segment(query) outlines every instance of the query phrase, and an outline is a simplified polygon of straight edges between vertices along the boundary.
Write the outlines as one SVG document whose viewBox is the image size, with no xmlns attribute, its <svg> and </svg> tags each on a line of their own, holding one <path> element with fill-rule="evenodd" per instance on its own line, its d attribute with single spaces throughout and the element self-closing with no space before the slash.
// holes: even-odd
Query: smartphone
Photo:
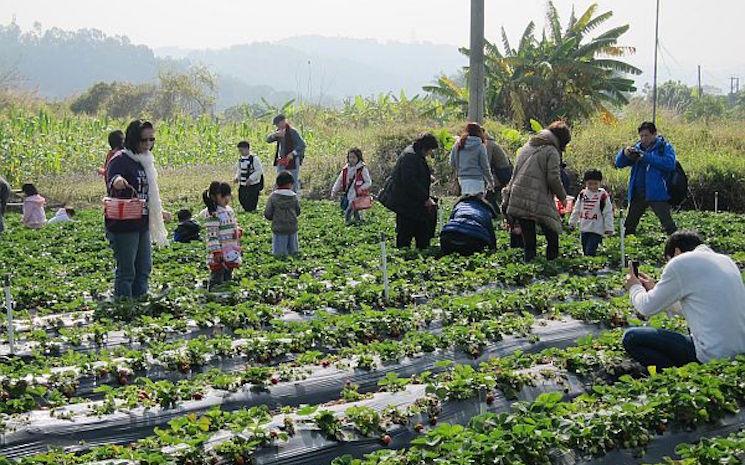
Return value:
<svg viewBox="0 0 745 465">
<path fill-rule="evenodd" d="M 631 262 L 631 266 L 633 274 L 638 278 L 639 276 L 639 269 L 640 263 L 638 260 L 634 260 L 632 261 Z"/>
</svg>

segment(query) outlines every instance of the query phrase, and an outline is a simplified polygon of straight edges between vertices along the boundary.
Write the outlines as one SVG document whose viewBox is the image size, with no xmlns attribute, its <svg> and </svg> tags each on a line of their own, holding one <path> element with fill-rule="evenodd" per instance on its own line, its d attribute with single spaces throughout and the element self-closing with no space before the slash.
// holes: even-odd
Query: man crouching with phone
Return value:
<svg viewBox="0 0 745 465">
<path fill-rule="evenodd" d="M 637 312 L 646 318 L 667 309 L 679 313 L 685 317 L 689 328 L 690 336 L 671 331 L 649 327 L 636 327 L 628 329 L 623 336 L 623 346 L 629 355 L 644 366 L 655 366 L 659 369 L 695 362 L 705 363 L 713 359 L 729 358 L 745 352 L 745 289 L 739 268 L 729 257 L 716 253 L 706 245 L 695 231 L 678 231 L 668 238 L 665 248 L 665 256 L 668 261 L 658 283 L 643 273 L 635 274 L 632 266 L 626 279 L 626 287 L 629 291 L 631 302 Z"/>
</svg>

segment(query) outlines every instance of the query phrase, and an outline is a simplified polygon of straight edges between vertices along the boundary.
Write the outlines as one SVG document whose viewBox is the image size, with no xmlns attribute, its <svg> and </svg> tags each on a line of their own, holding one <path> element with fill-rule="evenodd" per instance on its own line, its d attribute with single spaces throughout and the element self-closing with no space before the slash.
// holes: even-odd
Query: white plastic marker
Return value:
<svg viewBox="0 0 745 465">
<path fill-rule="evenodd" d="M 719 193 L 717 190 L 715 193 L 714 205 L 714 209 L 715 213 L 718 213 L 719 209 Z"/>
<path fill-rule="evenodd" d="M 384 299 L 386 303 L 389 301 L 389 284 L 387 264 L 386 241 L 385 233 L 381 233 L 381 268 L 383 276 L 384 292 Z"/>
<path fill-rule="evenodd" d="M 620 263 L 620 267 L 622 271 L 627 267 L 625 255 L 625 221 L 624 212 L 621 208 L 620 215 L 620 229 L 619 227 L 620 235 L 620 256 L 621 254 Z"/>
<path fill-rule="evenodd" d="M 4 280 L 5 300 L 7 312 L 7 329 L 9 346 L 10 354 L 14 354 L 14 338 L 13 315 L 13 306 L 10 287 L 10 278 L 6 275 Z"/>
</svg>

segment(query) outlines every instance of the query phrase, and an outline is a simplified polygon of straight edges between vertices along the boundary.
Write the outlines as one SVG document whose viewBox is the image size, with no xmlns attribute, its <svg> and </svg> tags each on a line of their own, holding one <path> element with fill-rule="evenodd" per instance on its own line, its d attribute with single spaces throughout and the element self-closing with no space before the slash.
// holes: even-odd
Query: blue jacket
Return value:
<svg viewBox="0 0 745 465">
<path fill-rule="evenodd" d="M 667 183 L 671 174 L 675 171 L 676 161 L 676 155 L 674 147 L 661 136 L 657 136 L 655 143 L 646 150 L 642 149 L 640 143 L 636 143 L 635 147 L 643 153 L 643 157 L 635 161 L 626 156 L 622 148 L 616 156 L 615 164 L 616 168 L 632 167 L 628 188 L 628 202 L 632 200 L 638 174 L 641 170 L 645 170 L 645 196 L 647 201 L 654 202 L 665 202 L 670 200 L 667 188 Z"/>
<path fill-rule="evenodd" d="M 496 238 L 492 221 L 496 215 L 492 207 L 480 199 L 473 197 L 467 197 L 457 203 L 454 207 L 448 223 L 443 226 L 442 233 L 452 233 L 461 234 L 481 240 L 489 244 L 490 247 L 496 248 Z"/>
</svg>

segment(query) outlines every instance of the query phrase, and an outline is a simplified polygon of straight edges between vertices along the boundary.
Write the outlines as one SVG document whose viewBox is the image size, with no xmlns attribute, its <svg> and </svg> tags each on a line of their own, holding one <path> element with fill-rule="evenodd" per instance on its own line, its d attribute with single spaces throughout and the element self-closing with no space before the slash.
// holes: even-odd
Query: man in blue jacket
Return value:
<svg viewBox="0 0 745 465">
<path fill-rule="evenodd" d="M 676 155 L 674 147 L 661 136 L 657 135 L 657 130 L 655 124 L 651 122 L 643 122 L 638 129 L 640 141 L 633 145 L 620 150 L 615 161 L 616 168 L 632 167 L 628 190 L 628 213 L 625 223 L 625 234 L 635 234 L 639 222 L 648 207 L 655 213 L 667 234 L 670 235 L 676 231 L 677 227 L 671 215 L 670 196 L 668 192 L 667 183 L 676 166 Z"/>
</svg>

